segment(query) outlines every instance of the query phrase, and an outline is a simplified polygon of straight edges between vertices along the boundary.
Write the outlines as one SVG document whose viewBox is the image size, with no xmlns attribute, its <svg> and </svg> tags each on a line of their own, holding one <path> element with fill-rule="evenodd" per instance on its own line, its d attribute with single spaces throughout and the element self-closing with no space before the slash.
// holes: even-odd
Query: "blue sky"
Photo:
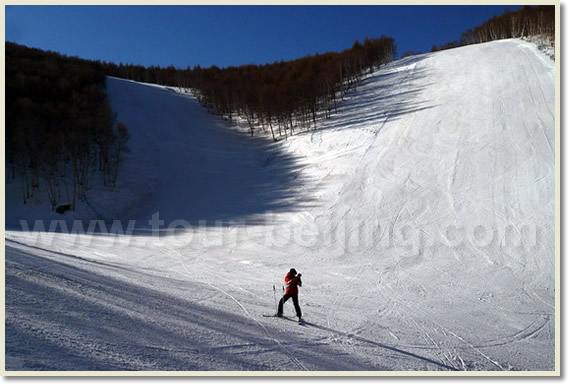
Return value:
<svg viewBox="0 0 568 384">
<path fill-rule="evenodd" d="M 429 51 L 432 44 L 442 44 L 459 38 L 462 32 L 507 9 L 516 10 L 521 6 L 212 6 L 188 6 L 6 6 L 5 40 L 80 57 L 116 62 L 166 66 L 171 64 L 181 68 L 197 65 L 206 67 L 214 64 L 221 67 L 251 63 L 266 63 L 297 58 L 309 54 L 338 51 L 351 47 L 354 41 L 383 34 L 394 37 L 400 54 L 408 50 Z"/>
</svg>

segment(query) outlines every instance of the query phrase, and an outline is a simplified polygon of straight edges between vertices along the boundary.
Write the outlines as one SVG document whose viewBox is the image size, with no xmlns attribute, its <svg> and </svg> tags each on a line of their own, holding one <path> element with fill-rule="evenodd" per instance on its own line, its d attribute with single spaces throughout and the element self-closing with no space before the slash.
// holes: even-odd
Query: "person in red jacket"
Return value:
<svg viewBox="0 0 568 384">
<path fill-rule="evenodd" d="M 297 274 L 296 270 L 293 267 L 286 275 L 284 280 L 286 284 L 286 290 L 284 295 L 279 302 L 277 316 L 282 317 L 283 315 L 283 308 L 284 304 L 288 299 L 292 298 L 295 309 L 299 320 L 301 320 L 302 314 L 301 309 L 299 305 L 298 295 L 299 291 L 298 287 L 302 286 L 301 274 Z"/>
</svg>

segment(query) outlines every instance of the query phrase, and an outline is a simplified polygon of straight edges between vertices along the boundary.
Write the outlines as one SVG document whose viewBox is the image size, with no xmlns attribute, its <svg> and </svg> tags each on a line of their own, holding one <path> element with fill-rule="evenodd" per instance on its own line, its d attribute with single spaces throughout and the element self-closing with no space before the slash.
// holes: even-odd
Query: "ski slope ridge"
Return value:
<svg viewBox="0 0 568 384">
<path fill-rule="evenodd" d="M 177 90 L 108 78 L 108 91 L 119 120 L 126 123 L 132 136 L 122 183 L 114 194 L 91 194 L 93 209 L 85 209 L 84 218 L 137 220 L 133 234 L 82 233 L 6 231 L 6 364 L 8 370 L 280 370 L 284 371 L 547 370 L 555 369 L 554 212 L 554 63 L 530 44 L 519 40 L 503 40 L 401 59 L 366 77 L 358 89 L 343 101 L 337 113 L 314 129 L 275 143 L 242 136 L 221 119 L 208 114 L 193 97 Z M 274 311 L 286 271 L 293 267 L 303 274 L 300 302 L 307 326 L 261 315 Z M 17 219 L 18 207 L 7 189 L 7 221 Z M 158 212 L 162 223 L 148 222 Z M 292 305 L 286 305 L 285 314 L 293 315 Z"/>
</svg>

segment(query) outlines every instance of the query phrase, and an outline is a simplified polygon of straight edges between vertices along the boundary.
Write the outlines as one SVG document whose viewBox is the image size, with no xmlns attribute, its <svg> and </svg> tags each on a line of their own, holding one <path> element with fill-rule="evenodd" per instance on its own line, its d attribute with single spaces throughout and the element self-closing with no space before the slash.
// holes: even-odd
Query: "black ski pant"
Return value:
<svg viewBox="0 0 568 384">
<path fill-rule="evenodd" d="M 281 315 L 283 314 L 283 308 L 284 304 L 288 299 L 292 298 L 296 313 L 298 317 L 301 317 L 302 315 L 301 309 L 299 305 L 298 294 L 285 294 L 281 299 L 278 306 L 278 314 Z"/>
</svg>

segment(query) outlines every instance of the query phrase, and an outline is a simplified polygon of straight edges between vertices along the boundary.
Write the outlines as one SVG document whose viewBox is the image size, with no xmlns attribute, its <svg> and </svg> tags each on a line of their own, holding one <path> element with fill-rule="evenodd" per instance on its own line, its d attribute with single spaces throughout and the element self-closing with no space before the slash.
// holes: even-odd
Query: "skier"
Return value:
<svg viewBox="0 0 568 384">
<path fill-rule="evenodd" d="M 284 304 L 288 299 L 292 298 L 298 319 L 300 322 L 302 315 L 301 309 L 299 305 L 298 295 L 299 291 L 298 287 L 302 285 L 301 274 L 297 274 L 296 270 L 293 267 L 286 275 L 284 280 L 286 284 L 286 290 L 284 295 L 279 302 L 277 316 L 282 318 L 283 314 L 283 308 Z"/>
</svg>

